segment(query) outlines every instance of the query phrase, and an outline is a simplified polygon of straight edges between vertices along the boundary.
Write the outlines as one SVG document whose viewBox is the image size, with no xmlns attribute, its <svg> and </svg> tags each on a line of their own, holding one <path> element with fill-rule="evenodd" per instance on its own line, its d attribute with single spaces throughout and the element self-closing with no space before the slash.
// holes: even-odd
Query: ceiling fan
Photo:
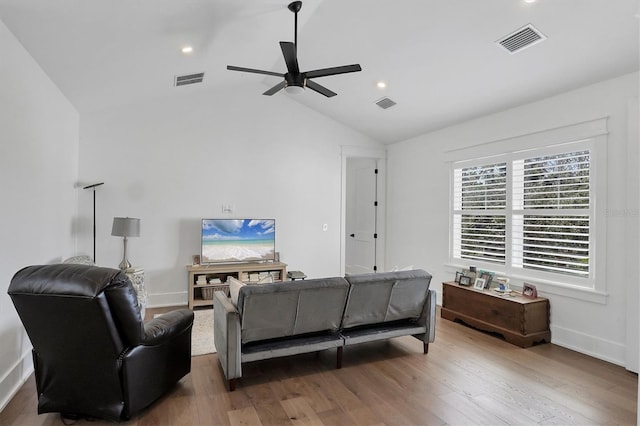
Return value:
<svg viewBox="0 0 640 426">
<path fill-rule="evenodd" d="M 288 5 L 288 9 L 295 14 L 294 23 L 294 42 L 280 41 L 280 45 L 287 68 L 287 73 L 282 73 L 227 65 L 227 70 L 246 72 L 284 77 L 284 80 L 263 93 L 263 95 L 271 96 L 284 88 L 286 91 L 294 93 L 303 91 L 305 87 L 321 94 L 327 97 L 332 97 L 338 94 L 315 82 L 309 79 L 315 78 L 361 71 L 361 66 L 357 64 L 300 72 L 297 59 L 297 15 L 302 6 L 302 1 L 294 1 Z"/>
</svg>

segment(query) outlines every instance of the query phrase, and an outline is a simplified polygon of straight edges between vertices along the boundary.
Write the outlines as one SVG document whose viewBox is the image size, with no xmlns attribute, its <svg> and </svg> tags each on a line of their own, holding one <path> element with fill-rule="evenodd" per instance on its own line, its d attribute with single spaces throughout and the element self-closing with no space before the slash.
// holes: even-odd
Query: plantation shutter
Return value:
<svg viewBox="0 0 640 426">
<path fill-rule="evenodd" d="M 513 163 L 512 267 L 530 269 L 588 277 L 590 272 L 590 230 L 591 226 L 590 183 L 590 151 L 580 151 L 516 160 Z"/>
<path fill-rule="evenodd" d="M 454 174 L 453 257 L 504 264 L 506 249 L 505 243 L 506 233 L 507 179 L 507 166 L 505 162 L 494 164 L 455 169 Z"/>
</svg>

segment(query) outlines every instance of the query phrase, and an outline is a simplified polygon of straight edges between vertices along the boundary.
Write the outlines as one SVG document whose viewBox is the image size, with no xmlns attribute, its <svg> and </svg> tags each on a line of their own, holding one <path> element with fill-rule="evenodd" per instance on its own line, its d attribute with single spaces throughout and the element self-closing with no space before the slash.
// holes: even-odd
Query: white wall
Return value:
<svg viewBox="0 0 640 426">
<path fill-rule="evenodd" d="M 629 101 L 638 96 L 638 74 L 634 73 L 478 119 L 447 128 L 390 146 L 388 150 L 388 221 L 387 264 L 413 264 L 424 268 L 434 274 L 433 285 L 441 293 L 441 282 L 453 278 L 453 270 L 445 266 L 448 261 L 449 197 L 449 166 L 445 161 L 445 151 L 503 139 L 608 116 L 608 156 L 607 229 L 607 273 L 605 277 L 608 296 L 605 304 L 594 303 L 557 295 L 544 295 L 551 299 L 552 341 L 621 365 L 626 365 L 627 324 L 626 314 L 638 309 L 637 300 L 626 301 L 628 286 L 637 286 L 637 270 L 638 248 L 634 240 L 638 233 L 626 231 L 637 228 L 638 175 L 634 168 L 637 154 L 628 159 L 628 153 L 637 153 L 637 140 L 629 140 Z"/>
<path fill-rule="evenodd" d="M 117 216 L 141 217 L 141 237 L 129 240 L 128 257 L 132 263 L 145 268 L 146 285 L 151 305 L 183 304 L 187 301 L 185 267 L 200 249 L 200 219 L 204 217 L 276 218 L 276 248 L 290 269 L 303 271 L 310 277 L 340 274 L 341 145 L 380 147 L 369 139 L 292 101 L 283 93 L 270 97 L 262 96 L 255 86 L 247 85 L 211 91 L 196 87 L 176 88 L 192 92 L 171 102 L 159 101 L 83 116 L 81 121 L 80 176 L 82 182 L 106 182 L 97 192 L 97 264 L 116 268 L 122 258 L 122 239 L 110 236 L 112 217 Z M 82 250 L 91 251 L 91 198 L 89 192 L 80 197 Z M 222 214 L 222 204 L 232 204 L 236 208 L 232 214 Z M 321 229 L 325 222 L 328 226 L 326 233 Z"/>
<path fill-rule="evenodd" d="M 4 24 L 0 21 L 0 143 L 0 242 L 0 377 L 0 410 L 5 406 L 9 398 L 27 378 L 32 368 L 30 344 L 7 292 L 10 280 L 15 272 L 27 265 L 54 262 L 73 254 L 75 246 L 74 219 L 77 207 L 77 190 L 74 185 L 78 169 L 78 114 L 72 106 L 8 30 Z"/>
</svg>

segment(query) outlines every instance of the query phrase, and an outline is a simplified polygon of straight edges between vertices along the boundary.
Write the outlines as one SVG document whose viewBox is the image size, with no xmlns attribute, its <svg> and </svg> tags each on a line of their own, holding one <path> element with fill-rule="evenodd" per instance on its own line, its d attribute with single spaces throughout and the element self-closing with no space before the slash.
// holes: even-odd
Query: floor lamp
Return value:
<svg viewBox="0 0 640 426">
<path fill-rule="evenodd" d="M 104 182 L 99 182 L 101 183 L 97 183 L 83 187 L 83 189 L 93 189 L 93 259 L 94 265 L 96 262 L 96 194 L 96 187 L 100 186 L 104 184 Z"/>
</svg>

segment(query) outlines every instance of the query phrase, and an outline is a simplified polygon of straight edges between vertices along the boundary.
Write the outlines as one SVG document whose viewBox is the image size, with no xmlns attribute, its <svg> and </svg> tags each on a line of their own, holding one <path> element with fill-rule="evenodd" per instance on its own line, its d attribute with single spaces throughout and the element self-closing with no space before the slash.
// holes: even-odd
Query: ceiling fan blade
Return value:
<svg viewBox="0 0 640 426">
<path fill-rule="evenodd" d="M 337 95 L 336 93 L 319 84 L 307 79 L 306 83 L 306 87 L 315 91 L 327 97 L 332 97 Z"/>
<path fill-rule="evenodd" d="M 245 72 L 261 74 L 276 76 L 280 77 L 284 77 L 284 74 L 275 72 L 262 70 L 247 68 L 228 65 L 227 68 L 228 70 Z"/>
<path fill-rule="evenodd" d="M 313 78 L 334 75 L 354 72 L 358 72 L 362 70 L 359 64 L 355 64 L 351 65 L 343 66 L 321 69 L 304 72 L 307 78 Z"/>
<path fill-rule="evenodd" d="M 288 72 L 293 75 L 299 74 L 299 68 L 297 60 L 296 47 L 294 43 L 281 41 L 280 44 L 281 48 L 287 68 Z"/>
<path fill-rule="evenodd" d="M 283 81 L 282 82 L 274 86 L 268 90 L 263 93 L 263 95 L 271 96 L 285 87 L 286 83 L 287 82 Z"/>
</svg>

